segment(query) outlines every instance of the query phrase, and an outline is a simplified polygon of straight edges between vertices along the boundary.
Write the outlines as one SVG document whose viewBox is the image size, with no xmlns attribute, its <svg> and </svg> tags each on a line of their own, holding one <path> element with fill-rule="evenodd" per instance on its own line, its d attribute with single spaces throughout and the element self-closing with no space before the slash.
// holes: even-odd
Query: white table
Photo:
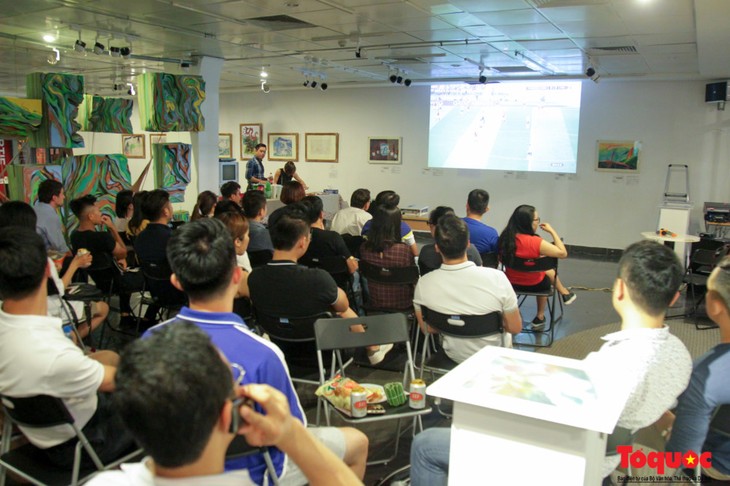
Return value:
<svg viewBox="0 0 730 486">
<path fill-rule="evenodd" d="M 610 376 L 610 370 L 587 370 L 583 361 L 497 347 L 486 347 L 427 388 L 428 395 L 454 400 L 449 472 L 449 485 L 478 484 L 529 484 L 596 485 L 601 483 L 607 435 L 613 431 L 629 393 L 622 386 L 620 377 Z"/>
<path fill-rule="evenodd" d="M 699 242 L 700 238 L 699 236 L 684 234 L 677 234 L 677 236 L 664 236 L 657 234 L 654 230 L 640 233 L 643 238 L 660 242 L 673 249 L 682 263 L 684 268 L 686 267 L 687 261 L 687 243 Z"/>
</svg>

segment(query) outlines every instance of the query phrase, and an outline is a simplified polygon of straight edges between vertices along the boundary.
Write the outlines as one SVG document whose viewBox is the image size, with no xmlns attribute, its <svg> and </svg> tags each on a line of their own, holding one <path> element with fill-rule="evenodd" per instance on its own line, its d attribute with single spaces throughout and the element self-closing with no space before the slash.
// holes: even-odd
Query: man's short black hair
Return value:
<svg viewBox="0 0 730 486">
<path fill-rule="evenodd" d="M 208 335 L 194 324 L 187 322 L 173 322 L 153 332 L 149 338 L 133 341 L 123 351 L 115 377 L 116 388 L 112 398 L 124 423 L 138 442 L 158 465 L 168 468 L 176 468 L 190 464 L 199 459 L 210 438 L 225 403 L 232 395 L 232 374 Z"/>
<path fill-rule="evenodd" d="M 234 181 L 228 181 L 222 185 L 220 189 L 221 195 L 224 199 L 228 199 L 237 192 L 240 191 L 241 188 L 240 184 Z"/>
<path fill-rule="evenodd" d="M 130 190 L 122 190 L 117 193 L 115 204 L 115 211 L 116 215 L 120 218 L 126 218 L 128 209 L 133 202 L 134 193 Z"/>
<path fill-rule="evenodd" d="M 186 294 L 193 300 L 207 301 L 220 295 L 227 289 L 236 265 L 236 255 L 233 241 L 231 236 L 224 224 L 216 219 L 204 218 L 187 223 L 175 231 L 168 242 L 167 251 L 167 256 L 170 267 Z"/>
<path fill-rule="evenodd" d="M 438 206 L 432 210 L 429 214 L 428 223 L 432 225 L 436 225 L 441 217 L 449 213 L 455 214 L 453 208 L 445 206 Z"/>
<path fill-rule="evenodd" d="M 225 199 L 218 202 L 217 203 L 214 209 L 213 217 L 217 217 L 222 214 L 230 212 L 234 212 L 243 214 L 243 211 L 239 204 L 229 199 Z"/>
<path fill-rule="evenodd" d="M 69 206 L 71 210 L 76 217 L 80 219 L 87 209 L 87 208 L 92 207 L 96 204 L 97 198 L 90 194 L 88 194 L 81 197 L 75 199 L 70 202 Z"/>
<path fill-rule="evenodd" d="M 465 222 L 452 213 L 447 213 L 438 220 L 435 232 L 435 240 L 439 250 L 443 257 L 449 259 L 455 259 L 465 255 L 469 242 L 469 233 L 468 228 Z"/>
<path fill-rule="evenodd" d="M 257 217 L 259 213 L 266 205 L 266 197 L 262 191 L 254 190 L 249 190 L 244 195 L 242 204 L 245 216 L 248 218 L 253 218 Z"/>
<path fill-rule="evenodd" d="M 282 208 L 281 216 L 277 219 L 274 225 L 269 228 L 270 235 L 274 249 L 285 251 L 291 250 L 301 238 L 309 234 L 310 230 L 307 211 L 304 205 L 300 203 L 294 203 Z"/>
<path fill-rule="evenodd" d="M 388 207 L 397 207 L 400 202 L 400 196 L 394 191 L 390 190 L 386 190 L 380 192 L 376 197 L 374 202 L 374 206 L 382 205 Z"/>
<path fill-rule="evenodd" d="M 48 261 L 45 245 L 41 237 L 36 233 L 35 229 L 17 226 L 9 226 L 0 231 L 0 300 L 16 300 L 25 298 L 37 290 L 45 280 Z"/>
<path fill-rule="evenodd" d="M 37 223 L 37 215 L 30 205 L 22 201 L 10 201 L 0 205 L 0 228 L 11 226 L 19 226 L 35 230 Z"/>
<path fill-rule="evenodd" d="M 170 200 L 170 197 L 168 192 L 162 189 L 156 189 L 149 192 L 144 199 L 142 203 L 142 213 L 145 218 L 151 221 L 155 221 L 161 218 L 164 210 Z"/>
<path fill-rule="evenodd" d="M 258 143 L 260 144 L 256 144 L 255 149 L 255 151 L 257 151 L 262 147 L 267 147 L 267 145 L 263 143 Z"/>
<path fill-rule="evenodd" d="M 357 208 L 363 209 L 368 202 L 370 202 L 371 196 L 371 192 L 367 189 L 361 188 L 354 191 L 351 196 L 350 202 L 350 206 Z"/>
<path fill-rule="evenodd" d="M 39 184 L 37 195 L 40 202 L 44 203 L 49 204 L 54 196 L 59 196 L 62 190 L 63 190 L 63 186 L 60 182 L 53 179 L 46 179 Z"/>
<path fill-rule="evenodd" d="M 681 284 L 683 271 L 681 263 L 675 253 L 666 246 L 650 240 L 644 240 L 633 244 L 626 248 L 618 264 L 619 268 L 618 277 L 624 281 L 629 289 L 632 301 L 647 314 L 655 317 L 665 313 Z"/>
<path fill-rule="evenodd" d="M 471 212 L 481 215 L 487 211 L 489 204 L 489 195 L 487 191 L 482 189 L 474 189 L 468 194 L 467 204 Z"/>
<path fill-rule="evenodd" d="M 324 209 L 322 199 L 318 196 L 312 195 L 310 196 L 306 196 L 301 202 L 305 207 L 307 211 L 307 219 L 310 225 L 318 221 Z"/>
</svg>

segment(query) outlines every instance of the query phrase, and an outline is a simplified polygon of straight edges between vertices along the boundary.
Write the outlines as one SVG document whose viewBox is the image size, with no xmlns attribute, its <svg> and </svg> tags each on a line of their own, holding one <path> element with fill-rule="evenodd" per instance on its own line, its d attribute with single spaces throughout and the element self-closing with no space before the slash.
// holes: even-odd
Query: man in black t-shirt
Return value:
<svg viewBox="0 0 730 486">
<path fill-rule="evenodd" d="M 307 196 L 301 201 L 307 209 L 307 215 L 311 230 L 311 240 L 309 246 L 301 260 L 306 261 L 316 258 L 339 256 L 346 260 L 349 273 L 354 273 L 358 268 L 358 262 L 351 254 L 344 241 L 341 235 L 333 231 L 326 230 L 324 226 L 324 216 L 323 203 L 320 197 L 316 196 Z"/>
</svg>

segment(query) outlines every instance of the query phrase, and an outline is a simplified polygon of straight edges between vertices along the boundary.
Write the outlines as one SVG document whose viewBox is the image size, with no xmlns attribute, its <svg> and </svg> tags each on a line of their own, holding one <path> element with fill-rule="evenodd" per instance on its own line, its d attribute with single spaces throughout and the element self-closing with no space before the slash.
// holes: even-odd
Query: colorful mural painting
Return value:
<svg viewBox="0 0 730 486">
<path fill-rule="evenodd" d="M 152 154 L 154 162 L 155 186 L 170 192 L 170 202 L 184 202 L 184 196 L 185 190 L 190 181 L 190 158 L 192 146 L 188 144 L 176 143 L 170 143 L 168 144 L 153 144 L 152 149 Z"/>
<path fill-rule="evenodd" d="M 32 73 L 27 76 L 26 85 L 28 98 L 42 100 L 43 119 L 38 131 L 31 133 L 29 138 L 31 147 L 84 148 L 84 141 L 79 133 L 80 125 L 76 120 L 79 106 L 83 100 L 84 81 L 83 76 L 58 73 Z"/>
<path fill-rule="evenodd" d="M 42 121 L 42 105 L 40 99 L 31 99 L 0 97 L 0 137 L 24 138 L 28 136 L 40 126 Z"/>
<path fill-rule="evenodd" d="M 138 94 L 141 125 L 144 130 L 169 132 L 184 131 L 203 131 L 205 127 L 205 121 L 201 111 L 201 106 L 205 99 L 205 82 L 201 76 L 185 75 L 176 75 L 164 73 L 146 73 L 137 77 L 138 81 Z"/>
</svg>

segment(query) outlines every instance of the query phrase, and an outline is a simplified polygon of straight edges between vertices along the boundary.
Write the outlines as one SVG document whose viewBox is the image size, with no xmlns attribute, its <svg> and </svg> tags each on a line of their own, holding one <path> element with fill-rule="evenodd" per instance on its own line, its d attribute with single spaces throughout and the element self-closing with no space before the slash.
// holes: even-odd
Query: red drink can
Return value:
<svg viewBox="0 0 730 486">
<path fill-rule="evenodd" d="M 361 388 L 356 388 L 351 391 L 351 413 L 353 418 L 361 418 L 367 416 L 367 392 L 364 388 L 360 387 Z"/>
<path fill-rule="evenodd" d="M 424 409 L 426 405 L 426 399 L 425 401 L 426 391 L 426 386 L 425 382 L 421 379 L 413 379 L 410 384 L 409 404 L 410 408 L 415 409 Z"/>
</svg>

